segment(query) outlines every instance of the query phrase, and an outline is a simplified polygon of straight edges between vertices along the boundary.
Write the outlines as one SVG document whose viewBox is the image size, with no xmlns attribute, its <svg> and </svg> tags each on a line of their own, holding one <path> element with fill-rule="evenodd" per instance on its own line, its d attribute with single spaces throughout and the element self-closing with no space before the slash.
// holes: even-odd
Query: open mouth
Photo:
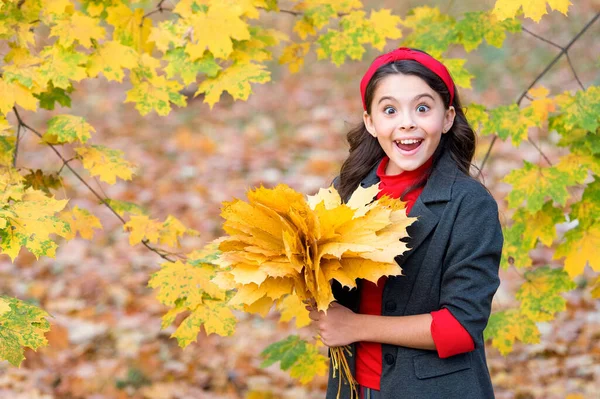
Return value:
<svg viewBox="0 0 600 399">
<path fill-rule="evenodd" d="M 400 149 L 404 151 L 409 152 L 416 150 L 421 144 L 424 141 L 421 139 L 409 139 L 407 140 L 399 140 L 395 141 L 396 146 Z"/>
</svg>

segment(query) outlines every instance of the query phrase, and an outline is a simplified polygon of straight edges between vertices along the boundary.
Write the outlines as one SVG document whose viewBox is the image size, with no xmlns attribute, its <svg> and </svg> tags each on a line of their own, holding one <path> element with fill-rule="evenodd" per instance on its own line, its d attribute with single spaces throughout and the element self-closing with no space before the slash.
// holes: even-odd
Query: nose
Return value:
<svg viewBox="0 0 600 399">
<path fill-rule="evenodd" d="M 416 128 L 416 125 L 410 113 L 406 113 L 403 117 L 402 121 L 401 121 L 399 126 L 400 130 L 412 130 Z"/>
</svg>

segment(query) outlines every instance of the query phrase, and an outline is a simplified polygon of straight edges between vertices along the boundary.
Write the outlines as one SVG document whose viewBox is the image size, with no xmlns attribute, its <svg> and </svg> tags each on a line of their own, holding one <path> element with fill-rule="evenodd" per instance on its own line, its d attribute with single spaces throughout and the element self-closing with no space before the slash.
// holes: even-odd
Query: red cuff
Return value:
<svg viewBox="0 0 600 399">
<path fill-rule="evenodd" d="M 439 357 L 444 358 L 474 350 L 474 343 L 470 335 L 447 308 L 440 309 L 442 310 L 430 312 L 433 318 L 430 329 Z"/>
</svg>

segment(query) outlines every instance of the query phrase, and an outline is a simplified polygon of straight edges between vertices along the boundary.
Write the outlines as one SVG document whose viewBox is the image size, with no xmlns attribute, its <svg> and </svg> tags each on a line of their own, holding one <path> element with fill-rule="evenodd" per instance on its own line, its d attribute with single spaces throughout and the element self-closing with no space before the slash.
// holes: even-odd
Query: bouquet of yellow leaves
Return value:
<svg viewBox="0 0 600 399">
<path fill-rule="evenodd" d="M 246 312 L 266 314 L 276 300 L 280 304 L 288 295 L 295 295 L 305 303 L 314 303 L 317 309 L 326 312 L 334 298 L 330 283 L 334 279 L 344 286 L 356 287 L 355 279 L 360 278 L 375 282 L 383 275 L 401 275 L 401 269 L 393 258 L 407 251 L 407 245 L 399 239 L 407 236 L 406 228 L 417 219 L 406 216 L 404 202 L 384 196 L 377 201 L 378 185 L 365 188 L 359 186 L 347 203 L 343 204 L 337 190 L 332 186 L 306 198 L 286 185 L 281 184 L 272 189 L 261 187 L 247 192 L 249 203 L 237 199 L 224 203 L 220 214 L 225 220 L 223 227 L 228 235 L 219 244 L 220 255 L 217 263 L 224 269 L 220 277 L 238 290 L 229 305 L 242 305 Z M 343 347 L 330 349 L 335 373 L 341 366 L 354 395 L 357 385 L 350 372 Z"/>
</svg>

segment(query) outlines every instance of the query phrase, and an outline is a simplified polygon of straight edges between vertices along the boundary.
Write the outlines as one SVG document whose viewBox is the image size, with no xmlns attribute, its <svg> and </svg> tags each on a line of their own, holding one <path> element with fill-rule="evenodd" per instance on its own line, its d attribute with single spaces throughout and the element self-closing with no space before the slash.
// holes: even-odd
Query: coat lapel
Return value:
<svg viewBox="0 0 600 399">
<path fill-rule="evenodd" d="M 444 151 L 433 170 L 422 192 L 415 202 L 408 216 L 419 218 L 412 225 L 407 228 L 407 232 L 409 236 L 407 242 L 409 250 L 396 258 L 401 265 L 412 255 L 436 226 L 439 221 L 439 217 L 429 209 L 428 204 L 447 201 L 451 200 L 451 189 L 455 179 L 458 169 L 448 152 Z M 381 161 L 380 161 L 361 182 L 361 186 L 366 187 L 379 183 L 380 179 L 377 175 L 377 169 Z"/>
</svg>

